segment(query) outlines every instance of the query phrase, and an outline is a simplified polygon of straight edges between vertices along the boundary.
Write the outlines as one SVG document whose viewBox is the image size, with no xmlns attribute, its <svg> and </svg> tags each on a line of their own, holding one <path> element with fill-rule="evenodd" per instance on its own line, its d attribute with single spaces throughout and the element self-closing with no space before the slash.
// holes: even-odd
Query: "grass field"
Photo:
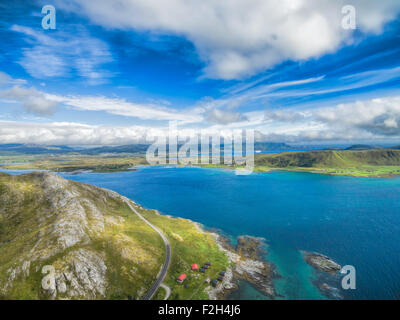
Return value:
<svg viewBox="0 0 400 320">
<path fill-rule="evenodd" d="M 214 238 L 211 234 L 200 231 L 193 222 L 185 219 L 177 218 L 169 218 L 165 216 L 157 214 L 154 210 L 143 210 L 142 208 L 141 212 L 145 218 L 156 225 L 166 234 L 171 244 L 172 255 L 171 266 L 164 282 L 172 289 L 170 299 L 209 299 L 204 290 L 209 284 L 204 284 L 205 278 L 216 279 L 220 271 L 225 271 L 229 264 L 225 253 L 220 250 L 217 245 Z M 212 262 L 212 267 L 203 274 L 195 271 L 191 271 L 191 265 L 196 263 L 200 267 L 207 262 Z M 183 284 L 178 283 L 176 280 L 181 273 L 185 273 L 187 277 Z M 161 292 L 157 297 L 162 296 Z M 160 291 L 165 291 L 161 287 Z M 187 288 L 183 285 L 187 284 Z"/>
</svg>

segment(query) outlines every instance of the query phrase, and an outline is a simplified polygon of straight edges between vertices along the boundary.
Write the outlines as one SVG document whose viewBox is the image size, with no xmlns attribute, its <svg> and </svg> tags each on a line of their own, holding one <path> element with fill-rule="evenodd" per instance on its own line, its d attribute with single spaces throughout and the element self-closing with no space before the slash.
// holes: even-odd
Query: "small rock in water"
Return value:
<svg viewBox="0 0 400 320">
<path fill-rule="evenodd" d="M 341 269 L 341 266 L 328 257 L 324 255 L 317 253 L 304 252 L 306 262 L 309 264 L 313 267 L 321 271 L 331 273 L 329 274 L 334 274 L 338 273 Z"/>
</svg>

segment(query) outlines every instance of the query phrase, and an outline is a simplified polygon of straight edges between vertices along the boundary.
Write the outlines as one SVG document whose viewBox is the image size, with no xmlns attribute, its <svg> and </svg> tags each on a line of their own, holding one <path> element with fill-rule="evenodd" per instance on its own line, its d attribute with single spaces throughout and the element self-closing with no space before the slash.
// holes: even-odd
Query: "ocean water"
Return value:
<svg viewBox="0 0 400 320">
<path fill-rule="evenodd" d="M 156 209 L 163 213 L 195 220 L 210 228 L 217 228 L 234 238 L 240 235 L 250 235 L 265 238 L 267 243 L 266 259 L 274 264 L 282 278 L 275 280 L 275 286 L 282 299 L 325 299 L 314 283 L 317 274 L 304 262 L 300 250 L 315 251 L 327 255 L 342 265 L 353 265 L 356 269 L 357 289 L 339 292 L 347 299 L 400 299 L 400 179 L 359 178 L 288 172 L 259 173 L 246 176 L 236 176 L 233 171 L 218 169 L 145 167 L 133 172 L 106 173 L 62 174 L 67 178 L 96 185 L 114 190 L 132 199 L 147 208 Z M 233 294 L 233 298 L 248 299 L 263 299 L 267 298 L 247 283 L 242 283 L 240 291 Z"/>
</svg>

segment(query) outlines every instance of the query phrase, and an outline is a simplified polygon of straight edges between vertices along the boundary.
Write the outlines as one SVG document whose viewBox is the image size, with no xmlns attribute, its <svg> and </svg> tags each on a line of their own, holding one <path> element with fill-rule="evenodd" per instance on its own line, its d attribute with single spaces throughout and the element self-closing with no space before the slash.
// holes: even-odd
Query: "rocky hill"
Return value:
<svg viewBox="0 0 400 320">
<path fill-rule="evenodd" d="M 153 282 L 163 262 L 164 249 L 162 241 L 155 231 L 133 214 L 117 193 L 81 183 L 66 180 L 54 174 L 41 172 L 18 176 L 0 174 L 0 298 L 13 299 L 137 299 L 143 296 Z"/>
<path fill-rule="evenodd" d="M 154 283 L 165 261 L 165 246 L 159 234 L 142 220 L 127 204 L 129 200 L 112 191 L 85 184 L 64 179 L 53 173 L 45 172 L 38 172 L 16 176 L 0 173 L 0 299 L 142 299 Z M 230 267 L 225 251 L 221 249 L 212 233 L 204 231 L 198 224 L 188 220 L 159 214 L 158 211 L 145 209 L 131 201 L 131 206 L 143 217 L 159 229 L 168 238 L 172 253 L 170 266 L 164 282 L 172 291 L 170 299 L 208 299 L 206 278 L 217 278 L 220 272 Z M 193 263 L 200 265 L 212 260 L 213 268 L 204 274 L 190 272 Z M 188 275 L 185 285 L 177 283 L 176 279 L 182 272 Z M 167 296 L 164 288 L 159 288 L 154 298 L 163 299 Z"/>
</svg>

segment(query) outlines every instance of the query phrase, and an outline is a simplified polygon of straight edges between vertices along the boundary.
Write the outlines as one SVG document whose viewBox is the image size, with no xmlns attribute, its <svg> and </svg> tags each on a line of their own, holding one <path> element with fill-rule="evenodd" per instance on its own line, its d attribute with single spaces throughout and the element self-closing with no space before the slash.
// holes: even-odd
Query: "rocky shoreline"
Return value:
<svg viewBox="0 0 400 320">
<path fill-rule="evenodd" d="M 262 257 L 264 253 L 265 239 L 248 236 L 240 236 L 237 240 L 237 244 L 234 248 L 228 239 L 220 234 L 215 232 L 210 232 L 213 235 L 219 248 L 226 253 L 230 265 L 227 269 L 223 282 L 216 287 L 210 287 L 206 290 L 211 300 L 225 300 L 231 293 L 239 288 L 238 285 L 239 280 L 244 280 L 256 287 L 259 291 L 272 299 L 276 297 L 277 295 L 273 286 L 272 280 L 278 276 L 273 265 L 265 261 Z M 204 232 L 208 232 L 204 230 L 200 224 L 195 224 Z"/>
</svg>

